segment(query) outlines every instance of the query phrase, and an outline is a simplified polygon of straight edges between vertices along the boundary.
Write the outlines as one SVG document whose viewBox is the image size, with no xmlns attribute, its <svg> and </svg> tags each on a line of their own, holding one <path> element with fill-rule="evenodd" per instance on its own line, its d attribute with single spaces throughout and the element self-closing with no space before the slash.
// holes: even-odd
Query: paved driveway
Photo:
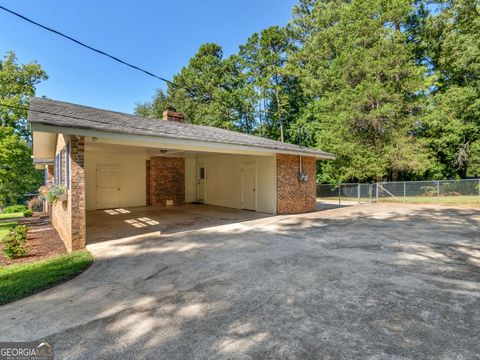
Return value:
<svg viewBox="0 0 480 360">
<path fill-rule="evenodd" d="M 155 236 L 97 243 L 89 247 L 96 257 L 94 265 L 79 277 L 58 287 L 0 308 L 0 340 L 46 340 L 54 343 L 58 359 L 119 358 L 142 359 L 236 358 L 409 359 L 479 359 L 480 350 L 480 210 L 410 206 L 401 208 L 390 205 L 364 205 L 330 210 L 298 216 L 279 216 L 173 234 L 163 237 Z"/>
</svg>

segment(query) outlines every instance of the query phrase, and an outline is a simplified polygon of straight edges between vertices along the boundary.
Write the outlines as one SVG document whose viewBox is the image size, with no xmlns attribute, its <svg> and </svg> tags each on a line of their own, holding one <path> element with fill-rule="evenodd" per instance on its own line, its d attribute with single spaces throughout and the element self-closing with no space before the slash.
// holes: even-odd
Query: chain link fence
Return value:
<svg viewBox="0 0 480 360">
<path fill-rule="evenodd" d="M 469 206 L 480 207 L 480 179 L 464 179 L 462 180 L 445 180 L 390 182 L 366 183 L 345 183 L 337 185 L 325 184 L 317 184 L 317 198 L 321 201 L 338 201 L 338 204 L 359 203 L 390 202 L 449 205 L 465 205 Z"/>
</svg>

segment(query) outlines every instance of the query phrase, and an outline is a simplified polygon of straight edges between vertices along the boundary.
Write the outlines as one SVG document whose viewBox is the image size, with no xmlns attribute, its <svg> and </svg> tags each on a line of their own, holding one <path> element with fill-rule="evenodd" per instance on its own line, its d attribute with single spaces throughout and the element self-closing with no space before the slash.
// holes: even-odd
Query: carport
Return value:
<svg viewBox="0 0 480 360">
<path fill-rule="evenodd" d="M 314 149 L 223 129 L 184 123 L 183 114 L 168 109 L 164 112 L 163 120 L 153 119 L 51 100 L 35 98 L 30 103 L 29 120 L 32 126 L 33 152 L 34 161 L 45 169 L 49 184 L 55 191 L 65 193 L 61 201 L 53 202 L 50 211 L 53 224 L 69 251 L 85 248 L 87 238 L 87 212 L 97 210 L 111 210 L 150 206 L 161 209 L 168 209 L 190 203 L 198 203 L 270 214 L 289 214 L 316 211 L 316 161 L 322 159 L 333 159 L 334 155 Z M 48 169 L 43 165 L 53 161 L 53 169 Z M 158 225 L 146 223 L 145 227 Z M 117 233 L 113 227 L 110 231 Z"/>
</svg>

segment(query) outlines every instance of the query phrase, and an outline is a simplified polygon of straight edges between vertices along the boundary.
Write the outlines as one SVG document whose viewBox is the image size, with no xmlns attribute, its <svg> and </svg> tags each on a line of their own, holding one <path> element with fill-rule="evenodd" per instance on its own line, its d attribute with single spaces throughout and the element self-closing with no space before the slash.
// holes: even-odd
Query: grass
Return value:
<svg viewBox="0 0 480 360">
<path fill-rule="evenodd" d="M 469 206 L 480 207 L 480 196 L 442 196 L 438 197 L 416 196 L 398 197 L 398 200 L 392 197 L 387 197 L 379 198 L 378 202 L 394 203 L 398 203 L 425 204 L 435 204 L 444 205 L 459 206 L 464 205 Z M 358 198 L 354 197 L 341 197 L 341 201 L 358 201 Z M 318 201 L 327 200 L 333 200 L 338 201 L 338 197 L 329 197 L 327 198 L 317 198 Z M 369 198 L 361 198 L 361 202 L 369 202 Z"/>
<path fill-rule="evenodd" d="M 0 213 L 0 220 L 13 219 L 15 219 L 23 217 L 23 212 L 19 212 L 17 213 Z"/>
<path fill-rule="evenodd" d="M 0 305 L 8 303 L 36 293 L 73 278 L 90 266 L 93 261 L 92 255 L 86 250 L 82 250 L 36 262 L 12 265 L 6 267 L 0 268 Z"/>
<path fill-rule="evenodd" d="M 5 223 L 0 223 L 0 241 L 6 236 L 10 229 L 14 227 L 16 224 L 16 222 L 3 222 Z"/>
<path fill-rule="evenodd" d="M 457 205 L 461 205 L 480 206 L 480 196 L 454 196 L 428 197 L 424 196 L 412 197 L 407 196 L 405 199 L 401 196 L 398 201 L 394 198 L 382 198 L 378 200 L 381 202 L 401 202 L 421 204 L 431 204 L 450 205 L 454 206 Z"/>
</svg>

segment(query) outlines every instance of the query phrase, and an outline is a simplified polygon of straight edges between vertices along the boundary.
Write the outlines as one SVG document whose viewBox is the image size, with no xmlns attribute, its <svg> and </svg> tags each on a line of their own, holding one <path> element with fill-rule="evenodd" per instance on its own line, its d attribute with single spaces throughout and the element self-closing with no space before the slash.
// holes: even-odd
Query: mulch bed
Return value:
<svg viewBox="0 0 480 360">
<path fill-rule="evenodd" d="M 2 248 L 3 246 L 0 242 L 0 266 L 38 261 L 58 255 L 59 255 L 68 253 L 63 242 L 56 231 L 51 224 L 50 220 L 46 214 L 42 213 L 35 213 L 33 217 L 20 219 L 19 224 L 28 226 L 28 243 L 29 255 L 15 259 L 8 259 L 3 256 Z"/>
</svg>

